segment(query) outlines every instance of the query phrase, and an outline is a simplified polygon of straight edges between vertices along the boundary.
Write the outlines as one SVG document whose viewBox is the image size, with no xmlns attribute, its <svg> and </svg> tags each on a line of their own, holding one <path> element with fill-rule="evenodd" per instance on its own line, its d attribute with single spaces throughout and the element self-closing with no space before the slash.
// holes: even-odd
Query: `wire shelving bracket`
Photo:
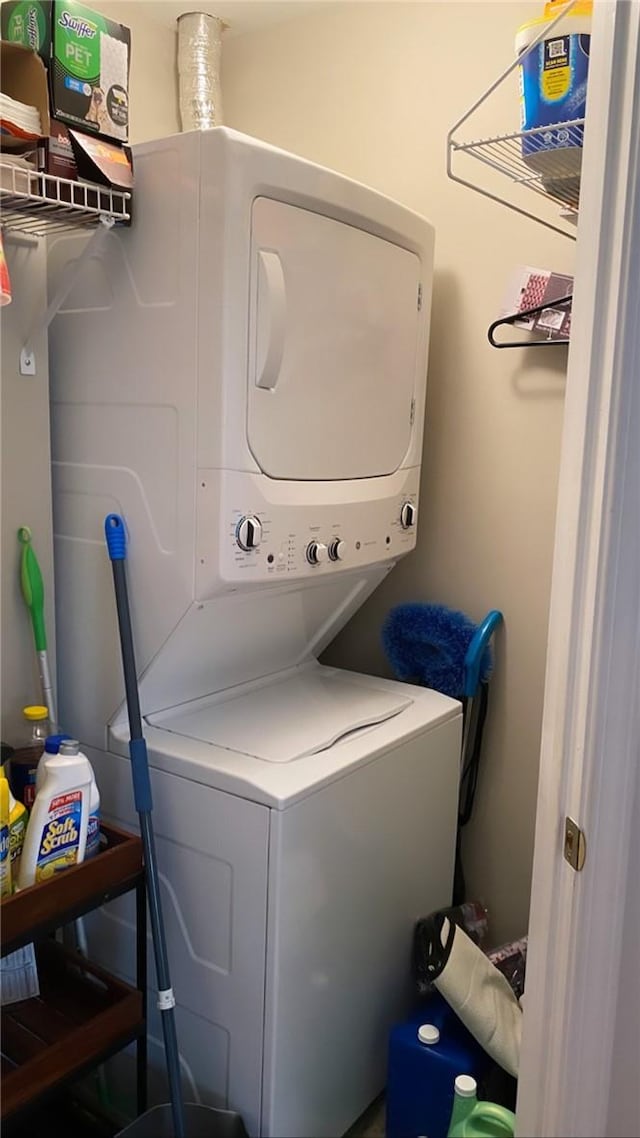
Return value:
<svg viewBox="0 0 640 1138">
<path fill-rule="evenodd" d="M 20 165 L 0 159 L 0 220 L 4 236 L 23 245 L 29 245 L 41 238 L 78 229 L 93 230 L 80 256 L 71 262 L 48 306 L 32 327 L 23 344 L 20 354 L 19 366 L 21 375 L 36 375 L 36 361 L 33 345 L 38 335 L 47 329 L 64 302 L 81 267 L 97 253 L 107 233 L 117 224 L 128 224 L 131 219 L 131 193 L 84 182 L 68 180 L 30 170 Z"/>
<path fill-rule="evenodd" d="M 574 6 L 577 0 L 572 0 L 555 19 L 547 24 L 524 52 L 512 62 L 450 129 L 447 136 L 447 171 L 449 178 L 516 212 L 533 220 L 556 232 L 575 240 L 579 204 L 580 178 L 575 165 L 576 153 L 580 154 L 584 127 L 583 118 L 522 131 L 508 131 L 494 136 L 471 139 L 461 134 L 461 127 L 469 128 L 470 120 L 521 63 L 524 56 L 533 51 L 555 26 Z M 557 222 L 523 204 L 513 193 L 513 187 L 526 189 L 560 207 Z M 501 192 L 482 184 L 481 170 L 490 170 L 507 177 L 510 189 Z M 558 138 L 558 131 L 560 140 L 567 144 L 557 150 L 549 148 L 548 139 L 550 133 Z M 459 171 L 464 159 L 475 159 L 476 166 L 463 166 L 472 173 L 465 177 Z M 543 173 L 536 159 L 537 153 L 544 159 Z"/>
<path fill-rule="evenodd" d="M 68 295 L 81 268 L 92 257 L 96 255 L 106 235 L 115 223 L 113 217 L 103 216 L 98 220 L 98 226 L 93 232 L 78 258 L 70 262 L 46 310 L 32 328 L 25 341 L 20 353 L 20 374 L 25 375 L 36 375 L 36 363 L 34 350 L 32 346 L 38 335 L 47 330 Z"/>
</svg>

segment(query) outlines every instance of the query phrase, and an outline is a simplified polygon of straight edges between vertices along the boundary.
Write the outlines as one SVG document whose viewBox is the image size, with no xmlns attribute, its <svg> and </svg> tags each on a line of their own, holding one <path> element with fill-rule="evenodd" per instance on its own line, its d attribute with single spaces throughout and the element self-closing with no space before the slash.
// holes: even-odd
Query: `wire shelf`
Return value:
<svg viewBox="0 0 640 1138">
<path fill-rule="evenodd" d="M 578 212 L 580 191 L 580 169 L 585 119 L 571 121 L 464 143 L 450 140 L 451 150 L 476 159 L 492 169 L 507 176 L 514 183 L 532 190 L 555 202 L 570 214 Z"/>
<path fill-rule="evenodd" d="M 516 57 L 451 128 L 447 137 L 447 173 L 452 180 L 565 236 L 575 239 L 579 205 L 581 162 L 585 122 L 584 118 L 468 140 L 461 136 L 462 127 L 466 131 L 479 113 L 484 115 L 498 106 L 500 115 L 504 110 L 504 90 L 501 102 L 489 104 L 492 97 L 510 78 L 523 61 L 575 7 L 576 0 L 570 0 L 553 20 L 543 25 L 539 33 L 520 56 Z M 515 114 L 519 97 L 514 84 L 511 98 Z M 526 191 L 533 191 L 537 196 L 538 205 Z M 543 207 L 539 198 L 544 198 L 551 209 Z M 476 162 L 464 164 L 467 158 Z M 494 174 L 504 176 L 501 182 Z M 561 209 L 555 214 L 553 206 Z"/>
<path fill-rule="evenodd" d="M 69 180 L 29 170 L 24 166 L 0 160 L 0 221 L 4 230 L 40 237 L 78 227 L 93 227 L 103 219 L 110 219 L 115 223 L 128 224 L 131 219 L 131 196 L 129 192 L 112 189 L 89 183 Z"/>
</svg>

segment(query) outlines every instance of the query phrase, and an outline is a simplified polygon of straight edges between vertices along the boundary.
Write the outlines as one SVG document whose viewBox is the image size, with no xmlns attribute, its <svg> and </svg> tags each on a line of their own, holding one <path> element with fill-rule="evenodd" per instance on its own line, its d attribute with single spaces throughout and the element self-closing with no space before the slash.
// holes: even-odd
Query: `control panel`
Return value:
<svg viewBox="0 0 640 1138">
<path fill-rule="evenodd" d="M 336 520 L 333 524 L 333 532 L 324 535 L 322 526 L 309 525 L 306 544 L 304 524 L 299 534 L 289 533 L 285 541 L 276 537 L 278 517 L 272 514 L 254 515 L 241 515 L 235 526 L 235 543 L 240 553 L 256 555 L 258 550 L 265 550 L 261 560 L 265 563 L 268 574 L 279 571 L 294 572 L 300 568 L 300 553 L 302 548 L 306 565 L 313 567 L 340 563 L 345 567 L 369 561 L 377 561 L 391 555 L 395 537 L 394 558 L 399 555 L 398 543 L 406 544 L 407 531 L 415 530 L 417 519 L 417 505 L 408 499 L 400 505 L 396 518 L 386 517 L 385 536 L 358 531 L 359 536 L 349 541 L 346 535 L 347 526 Z M 256 565 L 259 558 L 254 556 L 251 560 Z M 363 548 L 367 553 L 361 555 Z"/>
<path fill-rule="evenodd" d="M 311 579 L 399 559 L 416 545 L 419 470 L 411 468 L 381 479 L 352 481 L 348 483 L 278 483 L 263 476 L 226 471 L 201 472 L 198 535 L 198 595 L 209 596 L 223 584 L 229 587 L 288 579 Z"/>
</svg>

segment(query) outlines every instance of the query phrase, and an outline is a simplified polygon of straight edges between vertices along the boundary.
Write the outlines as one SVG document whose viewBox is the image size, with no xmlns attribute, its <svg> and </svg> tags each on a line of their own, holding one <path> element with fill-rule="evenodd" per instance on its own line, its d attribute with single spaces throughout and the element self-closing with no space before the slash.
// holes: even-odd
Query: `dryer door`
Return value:
<svg viewBox="0 0 640 1138">
<path fill-rule="evenodd" d="M 355 227 L 299 207 L 262 197 L 253 202 L 248 395 L 248 439 L 253 455 L 264 472 L 272 478 L 302 480 L 356 479 L 390 474 L 401 465 L 410 442 L 419 322 L 418 301 L 421 262 L 416 254 Z"/>
</svg>

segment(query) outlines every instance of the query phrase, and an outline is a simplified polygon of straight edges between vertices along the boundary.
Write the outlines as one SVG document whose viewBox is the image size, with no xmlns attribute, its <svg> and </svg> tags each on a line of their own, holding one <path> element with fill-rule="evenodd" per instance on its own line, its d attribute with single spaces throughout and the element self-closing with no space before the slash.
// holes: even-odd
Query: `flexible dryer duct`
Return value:
<svg viewBox="0 0 640 1138">
<path fill-rule="evenodd" d="M 179 102 L 182 130 L 202 130 L 222 125 L 222 100 L 220 75 L 223 22 L 217 17 L 199 12 L 189 12 L 178 17 L 178 50 Z"/>
</svg>

